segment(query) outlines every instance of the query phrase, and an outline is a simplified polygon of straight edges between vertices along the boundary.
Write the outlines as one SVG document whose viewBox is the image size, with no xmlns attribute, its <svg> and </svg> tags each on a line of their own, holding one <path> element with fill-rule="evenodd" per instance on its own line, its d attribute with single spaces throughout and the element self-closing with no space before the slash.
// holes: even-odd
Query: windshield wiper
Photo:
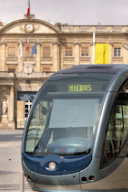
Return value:
<svg viewBox="0 0 128 192">
<path fill-rule="evenodd" d="M 28 151 L 24 152 L 31 155 L 34 155 L 34 152 L 26 152 Z"/>
<path fill-rule="evenodd" d="M 84 151 L 82 151 L 71 153 L 52 153 L 51 151 L 51 154 L 55 154 L 64 156 L 68 156 L 81 155 L 86 155 L 90 153 L 91 149 L 90 148 Z"/>
<path fill-rule="evenodd" d="M 74 155 L 82 155 L 86 154 L 86 155 L 90 153 L 91 149 L 91 148 L 88 149 L 84 151 L 76 152 L 75 151 Z"/>
</svg>

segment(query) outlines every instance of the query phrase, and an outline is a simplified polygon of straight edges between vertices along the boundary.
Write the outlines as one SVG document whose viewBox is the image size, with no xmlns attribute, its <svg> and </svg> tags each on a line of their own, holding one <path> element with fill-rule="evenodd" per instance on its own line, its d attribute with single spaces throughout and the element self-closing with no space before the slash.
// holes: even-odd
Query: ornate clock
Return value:
<svg viewBox="0 0 128 192">
<path fill-rule="evenodd" d="M 30 31 L 30 33 L 34 31 L 34 26 L 32 24 L 28 23 L 25 25 L 25 30 L 28 34 Z"/>
</svg>

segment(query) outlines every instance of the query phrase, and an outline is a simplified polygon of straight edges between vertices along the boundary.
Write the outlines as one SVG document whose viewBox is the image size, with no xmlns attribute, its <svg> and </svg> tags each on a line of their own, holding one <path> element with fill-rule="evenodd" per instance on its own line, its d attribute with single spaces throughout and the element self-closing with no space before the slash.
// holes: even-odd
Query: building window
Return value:
<svg viewBox="0 0 128 192">
<path fill-rule="evenodd" d="M 121 48 L 114 48 L 114 57 L 120 57 L 121 55 Z"/>
<path fill-rule="evenodd" d="M 30 111 L 32 105 L 32 101 L 28 100 L 30 101 L 25 101 L 25 112 L 24 110 L 25 120 L 26 120 Z"/>
<path fill-rule="evenodd" d="M 72 47 L 66 47 L 65 50 L 65 56 L 72 56 Z"/>
<path fill-rule="evenodd" d="M 43 57 L 50 57 L 50 47 L 48 45 L 47 47 L 43 47 Z"/>
<path fill-rule="evenodd" d="M 17 55 L 17 44 L 15 43 L 7 43 L 7 47 L 6 51 L 7 57 L 16 57 Z"/>
<path fill-rule="evenodd" d="M 14 68 L 8 67 L 8 72 L 12 72 L 12 73 L 16 71 L 16 68 Z"/>
<path fill-rule="evenodd" d="M 87 47 L 81 47 L 81 54 L 82 58 L 84 56 L 89 56 L 89 48 Z"/>
<path fill-rule="evenodd" d="M 15 54 L 16 52 L 16 48 L 14 47 L 8 47 L 8 57 L 13 57 L 17 55 Z"/>
</svg>

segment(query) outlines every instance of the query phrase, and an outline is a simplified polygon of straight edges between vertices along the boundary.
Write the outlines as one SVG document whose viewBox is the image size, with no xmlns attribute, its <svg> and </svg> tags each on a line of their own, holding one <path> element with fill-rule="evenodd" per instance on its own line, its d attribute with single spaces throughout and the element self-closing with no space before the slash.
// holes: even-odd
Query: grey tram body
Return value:
<svg viewBox="0 0 128 192">
<path fill-rule="evenodd" d="M 84 169 L 78 172 L 75 172 L 71 174 L 55 175 L 42 175 L 35 172 L 29 170 L 22 157 L 22 163 L 25 175 L 30 175 L 32 179 L 30 182 L 31 187 L 35 190 L 39 191 L 48 192 L 77 192 L 75 191 L 82 192 L 103 192 L 107 191 L 112 192 L 118 191 L 123 192 L 128 191 L 128 156 L 127 158 L 128 150 L 128 138 L 122 150 L 113 161 L 111 164 L 101 169 L 100 168 L 101 157 L 106 131 L 106 127 L 110 118 L 110 112 L 114 102 L 117 96 L 118 91 L 125 81 L 128 80 L 128 65 L 85 65 L 83 66 L 76 66 L 69 69 L 60 71 L 56 73 L 47 80 L 46 83 L 55 76 L 61 78 L 61 75 L 89 72 L 113 73 L 113 77 L 109 84 L 107 91 L 105 94 L 104 101 L 102 109 L 100 113 L 100 117 L 96 131 L 95 142 L 92 155 L 92 159 L 89 165 Z M 25 136 L 27 133 L 27 128 L 24 133 L 23 144 L 22 149 L 22 153 L 24 152 L 25 144 Z M 93 181 L 89 179 L 90 176 L 95 176 Z M 86 180 L 83 179 L 86 178 Z M 33 106 L 34 108 L 34 103 Z M 27 122 L 26 125 L 27 127 Z"/>
</svg>

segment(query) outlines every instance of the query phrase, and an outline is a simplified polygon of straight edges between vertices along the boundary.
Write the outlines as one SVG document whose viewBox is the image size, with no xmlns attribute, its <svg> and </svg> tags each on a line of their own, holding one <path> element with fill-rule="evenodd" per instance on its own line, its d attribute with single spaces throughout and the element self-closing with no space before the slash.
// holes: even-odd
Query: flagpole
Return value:
<svg viewBox="0 0 128 192">
<path fill-rule="evenodd" d="M 26 17 L 29 19 L 30 17 L 30 0 L 28 0 L 27 9 Z M 26 44 L 27 48 L 26 46 L 26 51 L 28 51 L 28 64 L 29 62 L 29 31 L 27 34 L 27 46 Z"/>
<path fill-rule="evenodd" d="M 28 5 L 27 10 L 26 17 L 29 18 L 30 18 L 30 0 L 28 0 L 28 2 L 27 7 Z"/>
<path fill-rule="evenodd" d="M 27 39 L 26 44 L 26 48 L 28 59 L 28 63 L 29 61 L 29 33 L 27 33 Z"/>
<path fill-rule="evenodd" d="M 28 63 L 29 61 L 29 41 L 28 43 Z M 28 32 L 28 36 L 29 38 L 29 34 Z"/>
<path fill-rule="evenodd" d="M 21 71 L 22 71 L 23 61 L 23 52 L 22 41 L 20 39 L 19 48 L 19 62 L 20 66 L 19 64 L 20 68 L 19 66 L 20 70 Z"/>
<path fill-rule="evenodd" d="M 93 64 L 95 64 L 95 32 L 93 32 Z"/>
</svg>

